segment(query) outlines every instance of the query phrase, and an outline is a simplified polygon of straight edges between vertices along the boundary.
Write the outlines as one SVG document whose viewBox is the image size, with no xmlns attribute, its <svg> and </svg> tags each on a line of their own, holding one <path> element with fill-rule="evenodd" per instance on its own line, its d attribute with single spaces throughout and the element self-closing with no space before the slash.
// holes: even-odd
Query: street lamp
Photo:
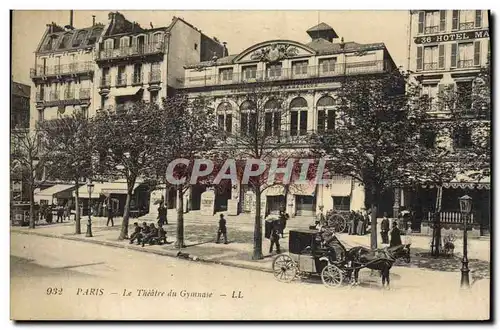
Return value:
<svg viewBox="0 0 500 330">
<path fill-rule="evenodd" d="M 92 227 L 91 220 L 91 196 L 94 189 L 94 185 L 91 180 L 88 180 L 87 183 L 87 188 L 89 195 L 89 202 L 88 221 L 86 235 L 86 237 L 93 237 L 92 232 L 91 225 Z"/>
<path fill-rule="evenodd" d="M 471 212 L 472 204 L 472 197 L 466 195 L 459 198 L 460 211 L 464 220 L 463 245 L 463 255 L 461 273 L 461 288 L 470 288 L 469 279 L 469 273 L 470 271 L 468 267 L 467 248 L 467 230 L 468 220 Z"/>
</svg>

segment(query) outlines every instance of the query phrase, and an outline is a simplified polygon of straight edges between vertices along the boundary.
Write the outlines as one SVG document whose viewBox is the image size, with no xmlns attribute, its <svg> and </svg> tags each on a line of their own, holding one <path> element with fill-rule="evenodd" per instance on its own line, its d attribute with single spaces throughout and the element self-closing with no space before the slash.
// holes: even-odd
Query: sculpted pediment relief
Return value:
<svg viewBox="0 0 500 330">
<path fill-rule="evenodd" d="M 253 46 L 241 53 L 235 60 L 235 62 L 246 61 L 258 61 L 271 63 L 280 61 L 291 58 L 302 56 L 313 55 L 314 51 L 308 47 L 299 43 L 293 42 L 268 42 Z"/>
</svg>

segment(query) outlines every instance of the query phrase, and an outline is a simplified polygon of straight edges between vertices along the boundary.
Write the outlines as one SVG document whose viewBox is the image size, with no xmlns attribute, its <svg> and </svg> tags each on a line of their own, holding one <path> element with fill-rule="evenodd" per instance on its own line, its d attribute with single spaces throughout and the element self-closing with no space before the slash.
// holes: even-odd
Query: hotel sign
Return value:
<svg viewBox="0 0 500 330">
<path fill-rule="evenodd" d="M 424 36 L 415 38 L 414 40 L 416 44 L 425 44 L 439 42 L 457 41 L 466 40 L 470 40 L 484 38 L 490 38 L 489 30 L 481 30 L 479 31 L 458 32 L 454 33 L 437 35 L 429 36 Z"/>
</svg>

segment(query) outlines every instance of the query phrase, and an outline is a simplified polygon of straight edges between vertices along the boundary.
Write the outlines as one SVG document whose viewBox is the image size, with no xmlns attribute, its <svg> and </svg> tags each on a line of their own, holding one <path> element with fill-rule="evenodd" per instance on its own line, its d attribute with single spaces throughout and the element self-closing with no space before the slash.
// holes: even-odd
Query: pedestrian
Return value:
<svg viewBox="0 0 500 330">
<path fill-rule="evenodd" d="M 357 214 L 358 219 L 357 230 L 357 235 L 363 236 L 365 233 L 364 228 L 365 230 L 365 223 L 364 214 L 361 212 Z"/>
<path fill-rule="evenodd" d="M 136 239 L 139 245 L 141 242 L 141 228 L 136 221 L 134 224 L 134 231 L 131 236 L 130 239 L 130 244 L 134 244 L 133 243 Z"/>
<path fill-rule="evenodd" d="M 289 215 L 282 210 L 280 212 L 280 232 L 283 239 L 284 237 L 284 231 L 286 227 L 288 218 L 289 218 Z"/>
<path fill-rule="evenodd" d="M 53 220 L 52 205 L 48 205 L 46 209 L 45 210 L 45 216 L 46 222 L 50 224 Z"/>
<path fill-rule="evenodd" d="M 67 202 L 64 207 L 64 219 L 67 219 L 69 222 L 71 217 L 70 218 L 71 213 L 70 204 L 71 203 Z"/>
<path fill-rule="evenodd" d="M 167 215 L 167 211 L 166 206 L 165 208 L 163 204 L 160 204 L 159 208 L 158 206 L 158 225 L 162 225 L 167 224 L 168 226 Z"/>
<path fill-rule="evenodd" d="M 388 234 L 389 230 L 389 220 L 387 217 L 387 213 L 384 213 L 384 215 L 383 219 L 381 223 L 381 230 L 382 244 L 388 244 L 389 242 Z"/>
<path fill-rule="evenodd" d="M 57 207 L 56 211 L 57 217 L 56 222 L 61 222 L 62 224 L 63 220 L 64 210 L 63 206 L 59 204 Z"/>
<path fill-rule="evenodd" d="M 402 245 L 401 234 L 401 232 L 399 228 L 398 227 L 398 222 L 396 221 L 395 220 L 392 224 L 392 229 L 390 235 L 390 242 L 389 246 L 391 247 L 398 246 Z"/>
<path fill-rule="evenodd" d="M 351 211 L 349 215 L 350 217 L 350 221 L 348 234 L 351 235 L 356 235 L 357 220 L 356 213 L 352 212 Z"/>
<path fill-rule="evenodd" d="M 165 229 L 164 229 L 162 224 L 160 224 L 158 230 L 158 242 L 160 245 L 163 244 L 167 244 L 167 233 Z"/>
<path fill-rule="evenodd" d="M 111 223 L 112 228 L 114 226 L 113 213 L 113 209 L 112 204 L 110 199 L 108 199 L 107 204 L 107 209 L 108 217 L 106 226 L 109 226 L 110 221 Z"/>
<path fill-rule="evenodd" d="M 271 230 L 270 239 L 270 248 L 269 253 L 272 253 L 274 245 L 276 245 L 276 251 L 279 255 L 281 253 L 280 248 L 279 240 L 280 238 L 280 231 L 277 225 L 276 226 L 276 222 L 272 223 L 274 224 Z"/>
<path fill-rule="evenodd" d="M 219 244 L 221 234 L 224 238 L 224 244 L 228 244 L 227 235 L 226 221 L 223 214 L 220 214 L 220 217 L 218 230 L 216 244 Z"/>
</svg>

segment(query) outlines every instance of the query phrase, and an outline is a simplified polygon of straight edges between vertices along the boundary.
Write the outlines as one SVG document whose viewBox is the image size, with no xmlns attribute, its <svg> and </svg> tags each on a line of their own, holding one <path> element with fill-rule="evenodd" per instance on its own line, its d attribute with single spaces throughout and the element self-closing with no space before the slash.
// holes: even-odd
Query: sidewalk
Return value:
<svg viewBox="0 0 500 330">
<path fill-rule="evenodd" d="M 237 267 L 268 272 L 272 272 L 272 261 L 277 253 L 267 254 L 270 242 L 264 238 L 263 243 L 264 259 L 256 261 L 252 260 L 253 242 L 253 224 L 242 221 L 236 221 L 236 217 L 228 217 L 228 233 L 229 245 L 215 244 L 217 229 L 217 223 L 216 218 L 207 217 L 200 220 L 195 217 L 185 216 L 185 240 L 186 248 L 181 249 L 183 253 L 189 254 L 191 260 L 208 262 Z M 70 222 L 47 225 L 41 225 L 34 229 L 30 229 L 26 227 L 11 227 L 12 232 L 45 236 L 86 242 L 176 257 L 179 250 L 174 247 L 176 224 L 171 222 L 172 216 L 166 228 L 169 244 L 161 246 L 148 246 L 142 247 L 135 244 L 131 245 L 128 240 L 119 241 L 118 237 L 121 229 L 121 218 L 116 218 L 114 227 L 106 227 L 106 218 L 92 218 L 92 224 L 93 238 L 85 237 L 87 220 L 82 218 L 81 225 L 82 234 L 74 235 L 75 227 L 74 222 Z M 447 259 L 440 258 L 436 259 L 425 256 L 429 251 L 430 237 L 412 236 L 411 241 L 412 261 L 408 264 L 397 263 L 392 270 L 398 269 L 398 273 L 419 282 L 424 280 L 433 282 L 436 278 L 449 276 L 453 278 L 459 275 L 461 264 L 460 259 L 461 241 L 456 240 L 455 257 Z M 478 280 L 489 279 L 490 275 L 489 250 L 491 242 L 480 240 L 469 240 L 469 263 L 472 281 Z M 369 247 L 370 243 L 370 235 L 358 236 L 339 233 L 338 238 L 348 249 L 359 245 Z M 310 224 L 301 219 L 295 221 L 288 221 L 285 237 L 279 241 L 283 252 L 288 252 L 288 229 L 306 228 Z M 142 219 L 130 219 L 129 233 L 132 233 L 132 224 L 137 221 L 143 223 Z"/>
</svg>

